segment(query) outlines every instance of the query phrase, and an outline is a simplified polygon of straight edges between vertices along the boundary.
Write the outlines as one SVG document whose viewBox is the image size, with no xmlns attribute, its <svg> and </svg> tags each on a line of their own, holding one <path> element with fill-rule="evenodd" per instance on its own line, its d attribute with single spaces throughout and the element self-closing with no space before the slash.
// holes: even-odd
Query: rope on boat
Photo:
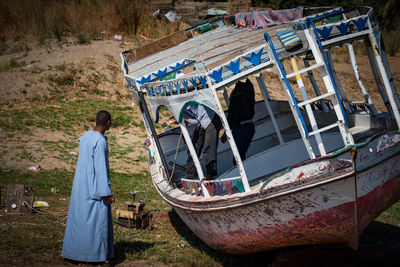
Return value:
<svg viewBox="0 0 400 267">
<path fill-rule="evenodd" d="M 204 68 L 205 68 L 206 72 L 208 72 L 208 70 L 204 62 L 204 60 L 202 54 L 200 50 L 199 42 L 195 42 L 196 44 L 197 51 L 199 55 Z M 191 32 L 190 30 L 190 32 L 192 36 L 193 39 L 195 37 L 192 30 Z"/>
</svg>

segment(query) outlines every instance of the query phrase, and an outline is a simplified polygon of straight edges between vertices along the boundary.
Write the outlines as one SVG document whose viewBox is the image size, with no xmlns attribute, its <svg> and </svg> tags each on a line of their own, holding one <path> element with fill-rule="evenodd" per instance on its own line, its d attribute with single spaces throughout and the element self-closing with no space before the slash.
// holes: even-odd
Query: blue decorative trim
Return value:
<svg viewBox="0 0 400 267">
<path fill-rule="evenodd" d="M 188 92 L 188 81 L 186 80 L 182 80 L 182 83 L 184 86 L 186 93 Z"/>
<path fill-rule="evenodd" d="M 191 78 L 193 79 L 190 79 L 191 84 L 193 85 L 196 90 L 197 90 L 197 79 L 195 78 Z"/>
<path fill-rule="evenodd" d="M 207 81 L 205 76 L 200 76 L 199 79 L 200 82 L 203 86 L 203 88 L 207 88 Z"/>
<path fill-rule="evenodd" d="M 230 64 L 226 65 L 224 66 L 235 74 L 238 74 L 240 70 L 240 58 L 235 62 L 236 61 L 231 61 Z"/>
<path fill-rule="evenodd" d="M 167 73 L 167 67 L 163 70 L 158 70 L 157 73 L 151 73 L 156 77 L 158 77 L 163 75 Z"/>
<path fill-rule="evenodd" d="M 222 67 L 218 70 L 214 70 L 211 74 L 207 75 L 212 78 L 217 82 L 218 82 L 218 83 L 222 81 Z"/>
<path fill-rule="evenodd" d="M 333 26 L 329 27 L 323 27 L 322 31 L 321 29 L 317 29 L 317 32 L 321 35 L 324 40 L 328 40 L 329 38 L 329 36 L 333 28 Z"/>
<path fill-rule="evenodd" d="M 179 62 L 175 65 L 177 66 L 170 66 L 171 70 L 173 70 L 181 68 L 185 66 L 186 62 L 184 59 L 181 64 L 180 62 L 179 64 Z M 179 69 L 177 72 L 178 73 L 182 73 Z"/>
<path fill-rule="evenodd" d="M 178 94 L 182 93 L 180 92 L 181 86 L 181 85 L 178 81 L 176 84 L 175 82 L 175 86 L 177 89 Z"/>
<path fill-rule="evenodd" d="M 242 57 L 250 62 L 255 66 L 259 65 L 261 60 L 262 53 L 264 48 L 261 48 L 257 53 L 253 52 L 252 52 L 250 57 L 246 57 L 244 56 Z"/>
<path fill-rule="evenodd" d="M 347 22 L 342 23 L 340 25 L 336 25 L 336 26 L 343 36 L 345 36 L 347 33 L 350 23 L 351 22 Z"/>
<path fill-rule="evenodd" d="M 138 83 L 142 85 L 143 84 L 150 81 L 151 79 L 151 74 L 148 74 L 150 75 L 146 78 L 144 75 L 140 80 L 136 80 Z"/>
<path fill-rule="evenodd" d="M 333 15 L 337 15 L 354 10 L 352 9 L 344 11 L 341 7 L 336 9 L 335 9 L 331 11 L 325 12 L 320 15 L 317 15 L 313 17 L 307 18 L 307 20 L 313 20 L 311 21 L 319 20 L 319 19 Z"/>
<path fill-rule="evenodd" d="M 171 83 L 166 85 L 168 86 L 168 88 L 170 92 L 170 95 L 173 95 L 173 89 L 174 85 Z"/>
<path fill-rule="evenodd" d="M 352 21 L 356 26 L 359 31 L 363 31 L 366 25 L 367 19 L 368 19 L 367 17 L 363 18 L 360 17 L 360 18 L 352 20 Z"/>
</svg>

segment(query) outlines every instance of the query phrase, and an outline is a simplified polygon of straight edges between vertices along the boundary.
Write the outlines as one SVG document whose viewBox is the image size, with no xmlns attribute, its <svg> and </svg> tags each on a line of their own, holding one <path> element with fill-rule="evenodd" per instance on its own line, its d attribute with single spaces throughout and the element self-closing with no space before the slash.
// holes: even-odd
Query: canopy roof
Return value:
<svg viewBox="0 0 400 267">
<path fill-rule="evenodd" d="M 211 85 L 213 90 L 220 90 L 227 86 L 231 86 L 240 80 L 250 75 L 259 75 L 262 69 L 271 68 L 273 63 L 270 59 L 267 50 L 267 44 L 264 37 L 264 33 L 268 33 L 276 50 L 278 56 L 281 60 L 293 55 L 304 54 L 310 49 L 303 30 L 307 27 L 307 17 L 295 20 L 288 23 L 263 29 L 253 30 L 247 29 L 238 29 L 231 26 L 220 25 L 214 30 L 195 36 L 172 47 L 137 60 L 129 62 L 127 58 L 131 50 L 121 52 L 122 66 L 127 81 L 131 90 L 138 90 L 144 92 L 148 96 L 153 114 L 156 118 L 158 106 L 165 104 L 176 116 L 185 102 L 191 98 L 201 102 L 213 109 L 212 98 L 207 92 L 198 93 L 196 89 L 208 89 Z M 316 30 L 323 45 L 334 45 L 338 42 L 348 42 L 355 38 L 362 38 L 371 31 L 365 29 L 368 18 L 375 24 L 372 9 L 363 7 L 354 11 L 343 11 L 342 8 L 337 8 L 312 16 L 315 21 L 320 20 L 321 24 L 316 24 Z M 277 36 L 286 30 L 295 30 L 301 44 L 296 50 L 286 50 Z M 331 36 L 336 36 L 334 41 L 329 40 Z M 353 12 L 348 20 L 348 12 Z M 199 94 L 203 97 L 203 101 L 199 100 Z M 340 15 L 346 12 L 346 16 Z"/>
</svg>

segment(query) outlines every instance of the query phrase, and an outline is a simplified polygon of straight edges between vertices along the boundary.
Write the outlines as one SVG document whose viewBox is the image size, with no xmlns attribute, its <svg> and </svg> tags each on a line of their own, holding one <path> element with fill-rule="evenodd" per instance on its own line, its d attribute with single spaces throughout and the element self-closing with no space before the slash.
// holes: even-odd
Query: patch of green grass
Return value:
<svg viewBox="0 0 400 267">
<path fill-rule="evenodd" d="M 31 263 L 36 261 L 37 263 L 38 258 L 34 259 L 29 258 L 36 254 L 40 258 L 41 252 L 46 251 L 46 255 L 50 251 L 52 251 L 53 257 L 61 248 L 64 233 L 63 226 L 56 221 L 52 215 L 37 214 L 35 215 L 26 215 L 20 216 L 19 220 L 10 223 L 5 227 L 0 228 L 0 234 L 2 237 L 0 243 L 0 250 L 6 253 L 7 257 L 13 257 L 24 258 L 21 260 L 28 262 L 32 260 Z"/>
<path fill-rule="evenodd" d="M 6 188 L 8 184 L 22 184 L 35 186 L 36 189 L 35 194 L 35 200 L 46 200 L 47 197 L 55 195 L 51 191 L 51 187 L 57 187 L 60 195 L 64 196 L 69 195 L 72 187 L 73 177 L 73 173 L 64 171 L 56 170 L 42 170 L 38 172 L 29 172 L 21 170 L 13 169 L 10 170 L 0 169 L 0 178 L 1 176 L 0 185 L 2 188 Z"/>
<path fill-rule="evenodd" d="M 76 149 L 79 145 L 75 143 L 62 140 L 56 141 L 42 140 L 43 145 L 46 150 L 55 152 L 56 150 L 60 154 L 56 157 L 62 161 L 72 165 L 76 163 L 77 158 Z"/>
<path fill-rule="evenodd" d="M 95 87 L 93 89 L 92 87 L 91 93 L 99 96 L 104 96 L 106 95 L 106 91 L 102 90 L 98 89 L 100 88 Z"/>
<path fill-rule="evenodd" d="M 101 80 L 100 76 L 96 73 L 92 73 L 88 78 L 89 81 L 94 84 L 97 85 L 101 82 Z"/>
<path fill-rule="evenodd" d="M 30 172 L 13 169 L 9 170 L 4 169 L 0 169 L 0 187 L 5 191 L 9 183 L 31 185 L 35 187 L 35 200 L 40 200 L 48 202 L 50 207 L 42 211 L 50 213 L 38 213 L 31 215 L 26 215 L 17 217 L 8 217 L 12 220 L 16 218 L 15 221 L 10 221 L 6 224 L 0 222 L 0 246 L 1 256 L 18 257 L 23 261 L 32 262 L 43 262 L 42 256 L 45 250 L 46 258 L 51 261 L 57 261 L 60 266 L 63 260 L 59 256 L 61 249 L 65 227 L 60 219 L 65 218 L 68 205 L 68 201 L 63 201 L 59 199 L 69 198 L 72 187 L 74 173 L 60 170 L 42 170 L 38 172 Z M 137 199 L 142 199 L 146 201 L 148 209 L 158 208 L 162 210 L 169 209 L 167 205 L 156 192 L 149 179 L 148 172 L 143 172 L 133 175 L 110 172 L 111 184 L 117 200 L 116 205 L 123 206 L 125 201 L 131 200 L 131 196 L 127 193 L 132 190 L 138 190 L 142 192 Z M 126 254 L 131 253 L 129 245 L 132 240 L 131 235 L 141 231 L 116 229 L 115 230 L 116 255 L 120 255 L 121 258 L 126 258 Z M 162 231 L 149 231 L 148 235 L 150 239 L 156 239 L 156 235 L 162 234 Z M 6 194 L 2 194 L 2 198 L 1 202 L 5 203 Z M 50 190 L 54 187 L 59 191 L 55 194 Z M 121 245 L 120 241 L 127 242 Z"/>
<path fill-rule="evenodd" d="M 82 132 L 82 127 L 87 130 L 93 127 L 96 115 L 99 110 L 108 110 L 112 116 L 113 127 L 128 129 L 133 126 L 137 126 L 143 128 L 143 122 L 136 122 L 141 120 L 134 116 L 134 109 L 127 108 L 111 101 L 82 99 L 84 100 L 70 101 L 62 104 L 61 108 L 50 106 L 45 106 L 38 104 L 25 107 L 21 109 L 0 109 L 0 127 L 7 132 L 22 131 L 26 133 L 30 132 L 30 126 L 54 130 L 62 131 L 70 135 L 75 135 Z"/>
<path fill-rule="evenodd" d="M 27 159 L 31 159 L 32 155 L 31 153 L 24 149 L 22 151 L 16 154 L 17 157 L 22 160 Z"/>
<path fill-rule="evenodd" d="M 49 81 L 57 85 L 58 86 L 68 86 L 73 84 L 74 80 L 74 79 L 73 75 L 69 74 L 63 74 L 59 75 L 49 75 L 48 78 Z"/>
<path fill-rule="evenodd" d="M 72 187 L 74 172 L 70 172 L 63 170 L 43 170 L 36 172 L 31 172 L 14 169 L 0 169 L 0 186 L 3 190 L 6 189 L 8 184 L 23 184 L 35 186 L 36 190 L 35 195 L 36 200 L 52 201 L 57 204 L 57 199 L 50 198 L 56 196 L 51 191 L 52 186 L 58 189 L 57 197 L 69 197 Z M 138 196 L 137 200 L 140 199 L 146 200 L 146 202 L 152 203 L 150 208 L 159 208 L 163 209 L 169 207 L 160 197 L 152 185 L 148 172 L 144 171 L 133 174 L 120 173 L 111 171 L 110 176 L 112 187 L 118 203 L 123 203 L 132 199 L 132 197 L 128 192 L 132 190 L 142 191 Z M 5 203 L 5 195 L 2 194 L 2 203 Z M 53 203 L 49 203 L 51 208 L 52 204 Z"/>
<path fill-rule="evenodd" d="M 400 227 L 400 201 L 390 207 L 379 216 L 376 220 L 383 223 L 389 224 L 396 225 Z"/>
</svg>

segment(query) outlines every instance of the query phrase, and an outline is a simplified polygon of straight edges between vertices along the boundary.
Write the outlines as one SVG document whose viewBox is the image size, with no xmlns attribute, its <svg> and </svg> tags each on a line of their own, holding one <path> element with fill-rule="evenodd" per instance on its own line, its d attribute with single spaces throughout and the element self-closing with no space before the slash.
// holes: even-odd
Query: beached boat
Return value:
<svg viewBox="0 0 400 267">
<path fill-rule="evenodd" d="M 146 144 L 150 157 L 150 171 L 154 186 L 165 201 L 169 203 L 192 231 L 209 246 L 222 252 L 241 254 L 303 244 L 346 244 L 357 250 L 360 233 L 382 212 L 400 199 L 400 101 L 394 85 L 379 28 L 372 9 L 366 6 L 347 10 L 336 8 L 304 17 L 302 8 L 279 11 L 252 12 L 246 15 L 237 14 L 237 27 L 226 26 L 218 20 L 214 21 L 213 30 L 199 34 L 193 34 L 203 25 L 187 30 L 182 40 L 166 49 L 139 58 L 140 51 L 132 49 L 121 53 L 122 69 L 141 113 L 148 136 Z M 182 109 L 192 101 L 206 106 L 219 115 L 228 137 L 228 142 L 218 145 L 218 176 L 212 181 L 204 180 L 204 160 L 197 156 L 190 138 L 190 131 L 182 121 Z M 256 103 L 254 120 L 256 130 L 245 160 L 241 160 L 220 100 L 224 98 L 226 107 L 229 103 L 227 89 L 249 76 L 254 78 L 264 99 Z M 351 62 L 365 102 L 350 102 L 334 70 L 334 65 L 329 47 L 347 45 Z M 353 40 L 365 43 L 372 70 L 379 92 L 388 112 L 378 111 L 362 83 L 352 45 Z M 271 100 L 261 72 L 272 68 L 277 72 L 288 101 Z M 179 121 L 179 127 L 157 134 L 153 122 L 158 123 L 163 106 Z M 184 176 L 188 149 L 191 153 L 200 179 L 190 181 Z M 302 77 L 308 76 L 315 92 L 306 91 Z M 287 64 L 285 69 L 281 61 L 286 59 L 291 62 L 291 71 Z M 293 90 L 300 90 L 302 99 L 296 99 Z M 304 64 L 303 70 L 296 66 L 300 58 Z M 237 28 L 248 25 L 254 29 Z M 254 30 L 260 25 L 266 28 Z M 293 46 L 292 39 L 298 42 Z"/>
</svg>

